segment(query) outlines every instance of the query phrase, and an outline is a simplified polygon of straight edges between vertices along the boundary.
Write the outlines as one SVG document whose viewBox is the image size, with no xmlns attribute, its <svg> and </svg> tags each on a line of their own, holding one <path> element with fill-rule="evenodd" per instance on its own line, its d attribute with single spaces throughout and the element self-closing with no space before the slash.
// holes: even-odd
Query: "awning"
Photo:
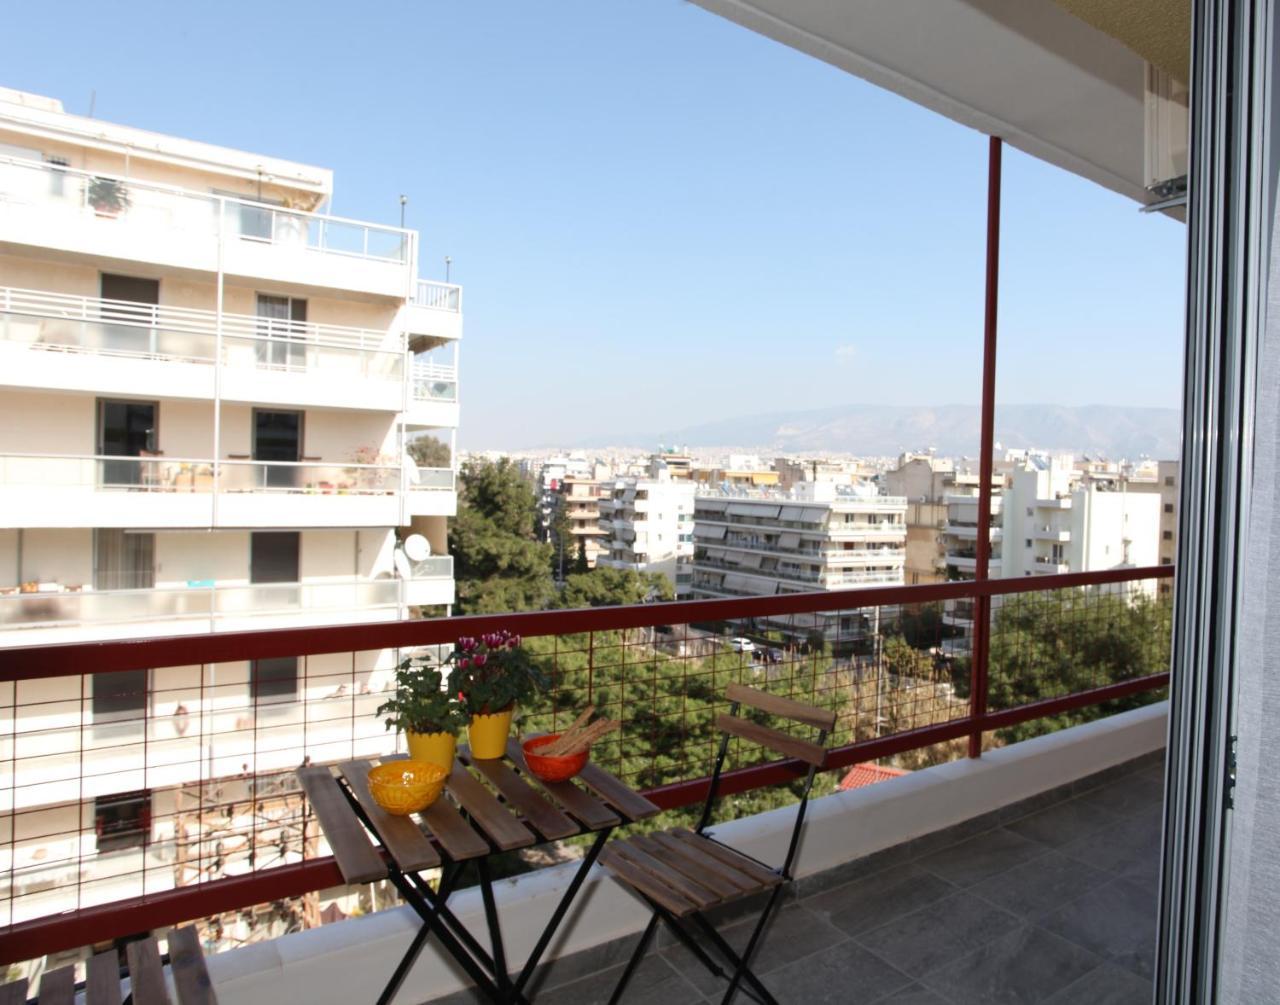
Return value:
<svg viewBox="0 0 1280 1005">
<path fill-rule="evenodd" d="M 1133 0 L 1124 4 L 1057 0 L 879 0 L 695 0 L 699 5 L 743 26 L 824 61 L 931 110 L 1142 203 L 1155 201 L 1145 190 L 1146 57 L 1185 85 L 1189 34 L 1189 4 L 1184 0 Z"/>
</svg>

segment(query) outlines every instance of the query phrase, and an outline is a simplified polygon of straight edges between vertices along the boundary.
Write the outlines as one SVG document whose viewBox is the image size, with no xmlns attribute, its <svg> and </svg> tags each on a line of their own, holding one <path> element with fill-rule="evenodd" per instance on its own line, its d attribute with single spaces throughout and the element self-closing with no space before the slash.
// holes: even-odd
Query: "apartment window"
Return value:
<svg viewBox="0 0 1280 1005">
<path fill-rule="evenodd" d="M 94 723 L 101 723 L 144 718 L 147 704 L 147 670 L 131 670 L 91 675 L 91 706 Z"/>
<path fill-rule="evenodd" d="M 300 579 L 300 532 L 253 532 L 250 536 L 250 582 L 256 584 L 281 583 L 297 583 Z"/>
<path fill-rule="evenodd" d="M 94 802 L 94 823 L 98 852 L 107 852 L 133 848 L 143 848 L 149 843 L 152 813 L 152 802 L 150 789 L 99 797 Z"/>
<path fill-rule="evenodd" d="M 1027 548 L 1031 548 L 1032 546 L 1032 539 L 1025 539 L 1025 547 Z"/>
<path fill-rule="evenodd" d="M 1034 511 L 1032 507 L 1027 507 L 1026 512 L 1027 517 L 1034 517 Z"/>
<path fill-rule="evenodd" d="M 1172 558 L 1168 557 L 1161 557 L 1161 565 L 1169 565 L 1173 564 Z"/>
<path fill-rule="evenodd" d="M 1175 483 L 1174 476 L 1166 476 L 1164 480 L 1164 485 L 1167 487 L 1173 487 Z"/>
<path fill-rule="evenodd" d="M 252 451 L 254 460 L 270 462 L 298 462 L 302 456 L 303 438 L 303 412 L 297 411 L 254 409 Z M 265 469 L 265 484 L 269 487 L 292 487 L 297 483 L 298 468 L 287 466 L 268 465 Z"/>
<path fill-rule="evenodd" d="M 251 699 L 254 706 L 293 700 L 297 693 L 298 669 L 298 657 L 277 657 L 251 661 L 250 686 Z"/>
<path fill-rule="evenodd" d="M 69 158 L 52 155 L 44 155 L 44 162 L 50 166 L 50 194 L 56 197 L 63 197 L 66 193 L 66 173 L 64 169 L 70 166 Z"/>
<path fill-rule="evenodd" d="M 306 340 L 307 300 L 297 298 L 258 294 L 256 303 L 258 322 L 257 360 L 260 365 L 276 369 L 297 370 L 304 369 L 306 362 Z"/>
<path fill-rule="evenodd" d="M 1164 513 L 1169 514 L 1174 513 L 1175 508 L 1173 503 L 1165 503 L 1163 507 Z"/>
<path fill-rule="evenodd" d="M 1171 541 L 1173 538 L 1173 532 L 1169 530 L 1162 531 L 1162 539 L 1166 541 Z"/>
<path fill-rule="evenodd" d="M 104 485 L 127 486 L 151 483 L 156 480 L 159 472 L 154 462 L 133 459 L 158 456 L 158 402 L 126 400 L 99 399 L 97 403 L 97 425 L 96 446 L 99 456 L 129 458 L 129 460 L 101 460 L 101 478 Z"/>
<path fill-rule="evenodd" d="M 93 533 L 94 556 L 93 573 L 93 586 L 95 590 L 151 589 L 155 586 L 155 537 L 153 533 L 133 532 L 122 529 L 95 529 Z"/>
</svg>

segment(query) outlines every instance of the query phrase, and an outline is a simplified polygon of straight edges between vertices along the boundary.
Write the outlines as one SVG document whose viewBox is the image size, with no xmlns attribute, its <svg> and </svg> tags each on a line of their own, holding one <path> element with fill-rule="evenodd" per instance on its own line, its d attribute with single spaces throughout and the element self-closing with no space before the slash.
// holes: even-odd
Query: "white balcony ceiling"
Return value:
<svg viewBox="0 0 1280 1005">
<path fill-rule="evenodd" d="M 695 0 L 700 6 L 902 96 L 962 124 L 1001 138 L 1016 148 L 1140 202 L 1155 201 L 1144 191 L 1144 58 L 1117 38 L 1143 51 L 1158 64 L 1174 61 L 1187 21 L 1183 3 L 1151 0 L 1125 5 L 1099 0 L 1085 4 L 1046 0 Z M 1147 8 L 1150 18 L 1110 20 L 1102 16 L 1128 6 Z M 1165 43 L 1143 43 L 1157 27 Z M 938 164 L 938 185 L 947 185 L 946 165 Z M 1075 16 L 1064 7 L 1089 7 Z M 1117 37 L 1086 23 L 1085 16 Z"/>
</svg>

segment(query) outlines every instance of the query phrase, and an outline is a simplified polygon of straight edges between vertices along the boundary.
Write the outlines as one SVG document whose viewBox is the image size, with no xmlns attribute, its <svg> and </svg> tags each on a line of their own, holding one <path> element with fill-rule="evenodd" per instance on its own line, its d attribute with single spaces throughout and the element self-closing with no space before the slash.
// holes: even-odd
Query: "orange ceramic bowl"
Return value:
<svg viewBox="0 0 1280 1005">
<path fill-rule="evenodd" d="M 524 741 L 522 745 L 526 762 L 530 770 L 536 777 L 545 782 L 557 782 L 566 781 L 578 774 L 587 763 L 589 756 L 589 750 L 585 750 L 578 754 L 562 756 L 539 755 L 538 750 L 556 741 L 561 734 L 555 733 Z"/>
<path fill-rule="evenodd" d="M 378 765 L 369 770 L 368 781 L 370 792 L 378 805 L 392 815 L 403 815 L 421 811 L 433 803 L 441 794 L 447 773 L 442 767 L 431 762 L 408 760 L 393 760 Z"/>
</svg>

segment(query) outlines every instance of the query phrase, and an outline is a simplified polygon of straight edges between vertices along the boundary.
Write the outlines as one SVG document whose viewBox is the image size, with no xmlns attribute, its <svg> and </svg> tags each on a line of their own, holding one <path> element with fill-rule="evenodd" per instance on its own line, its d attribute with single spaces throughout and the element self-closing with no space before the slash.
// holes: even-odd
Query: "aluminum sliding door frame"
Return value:
<svg viewBox="0 0 1280 1005">
<path fill-rule="evenodd" d="M 1270 35 L 1274 0 L 1195 0 L 1192 25 L 1191 154 L 1189 161 L 1187 323 L 1184 368 L 1182 475 L 1164 828 L 1164 852 L 1155 997 L 1156 1002 L 1213 1002 L 1216 992 L 1231 770 L 1235 647 L 1251 469 L 1256 360 L 1266 297 L 1265 254 L 1270 226 L 1269 156 L 1271 92 Z"/>
</svg>

